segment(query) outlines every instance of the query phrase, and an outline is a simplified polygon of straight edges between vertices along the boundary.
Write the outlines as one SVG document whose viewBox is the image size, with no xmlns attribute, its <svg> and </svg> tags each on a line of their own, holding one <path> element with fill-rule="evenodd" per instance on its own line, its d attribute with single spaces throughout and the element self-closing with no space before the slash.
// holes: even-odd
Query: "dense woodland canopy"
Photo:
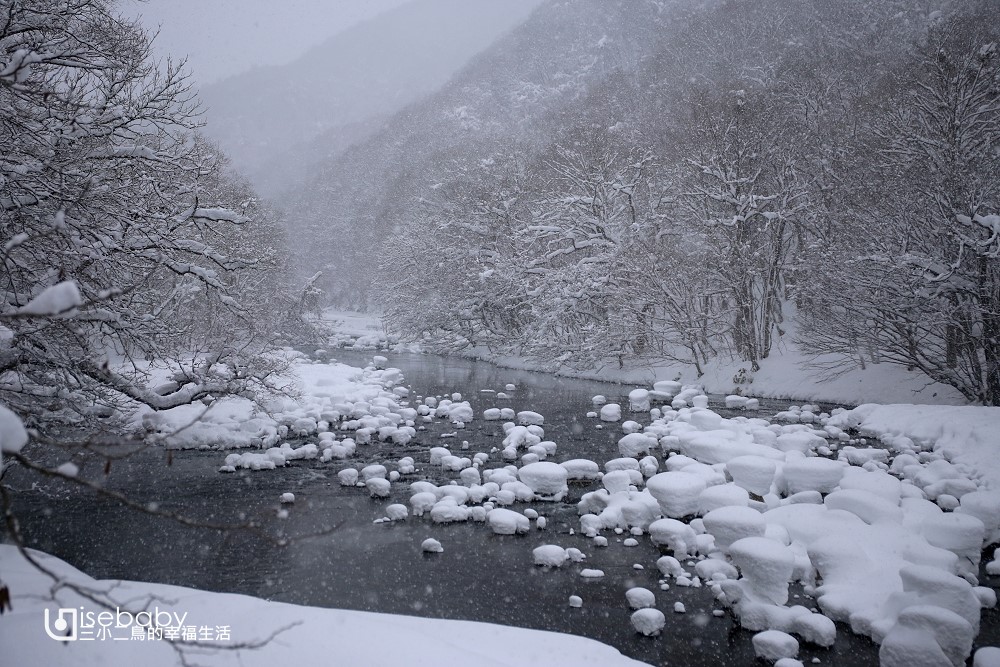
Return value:
<svg viewBox="0 0 1000 667">
<path fill-rule="evenodd" d="M 831 374 L 853 364 L 897 363 L 957 387 L 972 401 L 1000 404 L 1000 7 L 995 0 L 732 0 L 721 2 L 613 1 L 546 2 L 520 27 L 470 64 L 446 89 L 393 118 L 380 134 L 331 162 L 289 201 L 293 234 L 305 240 L 303 265 L 325 270 L 328 298 L 343 305 L 378 305 L 397 334 L 452 350 L 476 345 L 570 365 L 672 359 L 700 367 L 720 355 L 742 361 L 751 375 L 762 360 L 794 340 Z"/>
</svg>

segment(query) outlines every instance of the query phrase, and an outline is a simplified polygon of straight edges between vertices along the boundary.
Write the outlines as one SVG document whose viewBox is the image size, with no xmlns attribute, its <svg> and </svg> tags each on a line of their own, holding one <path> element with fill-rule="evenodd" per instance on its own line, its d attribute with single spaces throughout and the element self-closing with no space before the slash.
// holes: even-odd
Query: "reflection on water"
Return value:
<svg viewBox="0 0 1000 667">
<path fill-rule="evenodd" d="M 147 451 L 113 467 L 108 484 L 136 498 L 207 521 L 228 522 L 254 517 L 270 532 L 295 536 L 335 528 L 332 532 L 280 547 L 256 534 L 186 528 L 131 511 L 54 482 L 29 490 L 30 481 L 16 478 L 17 506 L 30 545 L 57 555 L 95 577 L 153 581 L 249 595 L 301 604 L 491 622 L 584 635 L 611 644 L 627 655 L 658 665 L 753 665 L 752 633 L 737 628 L 730 617 L 714 618 L 710 612 L 719 607 L 707 589 L 681 588 L 659 591 L 655 562 L 660 554 L 647 538 L 630 548 L 623 546 L 624 536 L 608 533 L 610 547 L 602 549 L 569 530 L 579 527 L 574 504 L 591 487 L 573 484 L 567 503 L 530 505 L 549 519 L 547 529 L 522 536 L 496 536 L 483 524 L 435 525 L 425 516 L 394 524 L 372 524 L 391 502 L 407 503 L 407 483 L 395 483 L 391 499 L 371 500 L 363 489 L 340 487 L 335 474 L 346 465 L 393 462 L 405 455 L 414 456 L 419 472 L 410 478 L 439 482 L 455 477 L 427 467 L 429 447 L 443 445 L 456 449 L 468 440 L 468 455 L 500 446 L 501 424 L 477 419 L 452 439 L 440 439 L 440 433 L 455 432 L 450 424 L 433 424 L 406 448 L 379 445 L 359 446 L 356 458 L 345 462 L 298 461 L 274 471 L 217 474 L 225 454 L 201 451 L 177 452 L 168 467 L 161 451 Z M 490 407 L 536 410 L 546 416 L 545 436 L 560 445 L 554 461 L 589 457 L 601 463 L 617 456 L 618 425 L 599 430 L 597 421 L 584 417 L 595 393 L 626 404 L 629 387 L 498 368 L 487 363 L 420 355 L 389 355 L 391 364 L 403 369 L 414 396 L 461 392 L 478 414 Z M 635 585 L 652 589 L 669 622 L 661 638 L 643 638 L 632 631 L 624 592 Z M 877 664 L 877 646 L 842 629 L 832 650 L 804 646 L 799 659 L 819 658 L 823 665 L 859 666 Z M 547 542 L 583 549 L 588 561 L 549 571 L 532 566 L 531 549 Z M 289 490 L 297 496 L 286 520 L 277 518 L 279 495 Z M 443 543 L 444 554 L 421 553 L 420 542 L 431 535 Z M 338 360 L 363 366 L 371 357 L 361 353 L 340 353 Z M 984 616 L 983 642 L 997 629 L 996 612 Z M 583 566 L 605 570 L 604 579 L 586 580 L 578 575 Z M 503 391 L 507 382 L 517 385 L 507 401 L 480 389 Z M 568 596 L 581 595 L 585 606 L 571 610 Z M 688 613 L 674 614 L 673 604 L 682 601 Z M 99 464 L 81 473 L 100 475 Z M 782 409 L 786 404 L 764 404 L 765 408 Z M 793 602 L 814 606 L 804 597 Z"/>
</svg>

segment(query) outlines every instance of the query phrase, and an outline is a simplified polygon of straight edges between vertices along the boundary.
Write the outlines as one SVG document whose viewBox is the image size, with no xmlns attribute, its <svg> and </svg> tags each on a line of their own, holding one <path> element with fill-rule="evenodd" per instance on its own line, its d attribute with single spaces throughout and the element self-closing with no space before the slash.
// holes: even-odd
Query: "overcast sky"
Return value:
<svg viewBox="0 0 1000 667">
<path fill-rule="evenodd" d="M 291 61 L 312 46 L 356 23 L 404 3 L 409 0 L 145 0 L 123 0 L 119 6 L 126 15 L 141 16 L 144 24 L 153 29 L 159 26 L 160 34 L 155 44 L 159 55 L 186 56 L 198 82 L 204 84 L 247 70 L 256 65 L 284 64 Z"/>
</svg>

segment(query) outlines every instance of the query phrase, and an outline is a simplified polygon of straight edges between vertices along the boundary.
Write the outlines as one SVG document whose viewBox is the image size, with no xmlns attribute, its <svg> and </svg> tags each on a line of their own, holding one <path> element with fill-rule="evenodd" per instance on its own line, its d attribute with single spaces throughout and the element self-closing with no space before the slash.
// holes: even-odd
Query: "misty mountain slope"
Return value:
<svg viewBox="0 0 1000 667">
<path fill-rule="evenodd" d="M 290 235 L 301 243 L 303 274 L 326 269 L 324 287 L 341 300 L 361 302 L 371 271 L 364 267 L 381 241 L 388 236 L 415 199 L 448 174 L 456 159 L 490 152 L 482 147 L 501 146 L 514 141 L 542 145 L 556 128 L 573 123 L 572 103 L 583 99 L 594 82 L 633 70 L 646 58 L 669 25 L 671 3 L 582 0 L 574 2 L 546 2 L 528 20 L 475 58 L 440 91 L 398 112 L 376 135 L 322 166 L 316 177 L 288 197 Z"/>
<path fill-rule="evenodd" d="M 258 68 L 204 88 L 200 93 L 206 108 L 207 134 L 221 144 L 238 168 L 248 175 L 264 194 L 275 194 L 308 172 L 309 159 L 291 158 L 289 148 L 308 145 L 332 129 L 338 137 L 319 142 L 338 152 L 354 141 L 367 137 L 377 125 L 371 121 L 388 115 L 443 85 L 469 58 L 526 17 L 540 0 L 506 0 L 502 3 L 485 0 L 415 0 L 336 35 L 288 65 Z"/>
<path fill-rule="evenodd" d="M 995 1 L 966 3 L 944 12 L 941 0 L 878 3 L 865 0 L 756 0 L 719 3 L 683 18 L 680 27 L 664 23 L 653 56 L 589 81 L 581 95 L 567 95 L 565 104 L 540 104 L 541 114 L 523 132 L 503 138 L 483 122 L 482 142 L 456 146 L 444 139 L 413 152 L 424 161 L 413 175 L 409 156 L 395 179 L 357 215 L 371 232 L 364 253 L 378 269 L 373 294 L 394 334 L 445 351 L 481 349 L 583 368 L 667 360 L 692 366 L 699 377 L 713 359 L 726 359 L 736 385 L 760 370 L 773 353 L 815 358 L 819 374 L 888 362 L 957 388 L 970 400 L 991 401 L 1000 396 L 1000 373 L 988 381 L 981 371 L 995 352 L 995 301 L 970 287 L 1000 279 L 995 251 L 973 251 L 996 243 L 995 225 L 981 223 L 1000 208 L 997 146 L 1000 112 Z M 934 286 L 953 277 L 952 270 L 968 272 L 939 292 Z M 968 305 L 956 310 L 956 289 Z M 873 328 L 882 319 L 900 324 Z"/>
<path fill-rule="evenodd" d="M 833 4 L 809 0 L 741 2 L 605 2 L 580 0 L 544 3 L 525 22 L 476 57 L 439 91 L 395 114 L 378 133 L 322 165 L 316 175 L 288 198 L 292 236 L 301 239 L 303 274 L 328 269 L 324 286 L 337 300 L 363 304 L 371 270 L 364 267 L 380 244 L 411 218 L 415 203 L 436 185 L 451 180 L 454 171 L 515 143 L 538 155 L 549 144 L 580 140 L 580 132 L 598 137 L 612 127 L 657 145 L 663 155 L 684 148 L 695 105 L 690 97 L 710 91 L 704 100 L 708 113 L 719 104 L 716 91 L 765 90 L 779 82 L 787 69 L 821 54 L 877 51 L 883 47 L 860 48 L 866 40 L 908 39 L 903 28 L 913 15 L 926 16 L 933 1 L 874 3 L 867 0 L 839 0 Z"/>
<path fill-rule="evenodd" d="M 358 121 L 335 125 L 314 136 L 295 144 L 284 147 L 272 146 L 266 158 L 258 163 L 240 163 L 240 170 L 254 179 L 261 194 L 276 202 L 280 202 L 282 195 L 298 187 L 313 175 L 317 166 L 334 160 L 352 145 L 362 142 L 376 133 L 387 120 L 387 116 L 379 114 Z"/>
<path fill-rule="evenodd" d="M 717 94 L 754 93 L 776 88 L 786 91 L 780 103 L 806 107 L 803 96 L 817 97 L 831 89 L 839 90 L 842 99 L 865 97 L 869 90 L 892 84 L 884 79 L 897 61 L 906 57 L 906 45 L 925 30 L 930 16 L 941 13 L 937 8 L 949 5 L 947 0 L 758 0 L 747 2 L 706 3 L 699 8 L 689 7 L 685 15 L 676 19 L 682 28 L 663 33 L 655 51 L 626 75 L 608 77 L 566 111 L 578 126 L 591 125 L 607 127 L 619 123 L 635 130 L 664 152 L 690 130 L 692 110 L 703 103 L 718 104 Z M 829 108 L 802 109 L 812 116 L 829 115 Z M 802 75 L 803 64 L 808 63 L 809 75 Z M 855 75 L 863 70 L 868 76 Z"/>
</svg>

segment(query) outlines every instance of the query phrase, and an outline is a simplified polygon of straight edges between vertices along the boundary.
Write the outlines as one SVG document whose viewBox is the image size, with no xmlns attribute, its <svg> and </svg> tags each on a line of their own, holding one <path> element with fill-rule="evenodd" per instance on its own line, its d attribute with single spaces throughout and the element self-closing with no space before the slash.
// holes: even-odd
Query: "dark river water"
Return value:
<svg viewBox="0 0 1000 667">
<path fill-rule="evenodd" d="M 597 429 L 598 421 L 584 417 L 597 393 L 627 406 L 628 386 L 563 378 L 460 359 L 406 354 L 387 354 L 390 364 L 403 369 L 412 397 L 462 392 L 478 415 L 455 439 L 440 439 L 440 433 L 456 431 L 447 423 L 433 423 L 406 447 L 379 445 L 359 446 L 356 457 L 344 462 L 297 461 L 274 471 L 218 473 L 225 451 L 175 451 L 169 466 L 163 450 L 146 451 L 113 465 L 106 484 L 134 498 L 205 521 L 236 522 L 242 515 L 257 520 L 269 533 L 293 538 L 283 547 L 252 533 L 189 528 L 132 511 L 73 487 L 12 474 L 16 506 L 29 545 L 56 555 L 93 576 L 158 582 L 250 595 L 297 604 L 481 621 L 583 635 L 617 647 L 624 654 L 655 665 L 756 665 L 749 632 L 739 628 L 729 615 L 714 618 L 711 612 L 719 607 L 708 588 L 658 588 L 657 550 L 646 537 L 635 547 L 624 547 L 625 536 L 607 532 L 609 548 L 596 548 L 583 536 L 569 534 L 579 526 L 575 505 L 581 495 L 597 486 L 573 485 L 567 502 L 530 504 L 549 520 L 547 528 L 521 536 L 497 536 L 484 524 L 435 525 L 426 517 L 373 525 L 389 503 L 409 501 L 408 483 L 396 482 L 390 499 L 372 500 L 364 489 L 340 487 L 335 474 L 342 468 L 375 462 L 392 464 L 402 456 L 413 456 L 419 471 L 407 480 L 429 479 L 438 483 L 455 477 L 428 466 L 430 446 L 448 446 L 456 453 L 464 439 L 471 443 L 467 455 L 501 446 L 501 423 L 480 420 L 485 407 L 530 409 L 544 414 L 546 439 L 559 443 L 554 461 L 588 457 L 600 463 L 616 457 L 620 425 Z M 827 650 L 802 643 L 799 660 L 846 667 L 877 664 L 877 646 L 841 627 L 835 646 Z M 624 592 L 635 585 L 652 589 L 668 623 L 661 637 L 644 638 L 633 631 Z M 588 555 L 586 562 L 551 571 L 533 566 L 531 549 L 549 543 L 578 548 Z M 997 644 L 1000 624 L 996 610 L 985 610 L 979 644 Z M 287 519 L 278 519 L 279 496 L 286 491 L 297 495 Z M 338 351 L 337 360 L 365 366 L 372 354 Z M 419 544 L 429 536 L 442 541 L 443 554 L 423 554 Z M 605 578 L 590 580 L 578 575 L 582 567 L 604 569 Z M 508 382 L 518 387 L 502 402 L 481 389 L 503 391 Z M 770 414 L 788 404 L 763 402 L 761 415 Z M 102 466 L 96 462 L 80 474 L 99 477 Z M 582 596 L 583 608 L 570 609 L 569 595 Z M 678 600 L 687 608 L 683 615 L 672 610 Z M 814 606 L 804 595 L 794 602 Z M 486 467 L 500 466 L 495 454 Z M 301 536 L 332 529 L 320 536 Z"/>
</svg>

